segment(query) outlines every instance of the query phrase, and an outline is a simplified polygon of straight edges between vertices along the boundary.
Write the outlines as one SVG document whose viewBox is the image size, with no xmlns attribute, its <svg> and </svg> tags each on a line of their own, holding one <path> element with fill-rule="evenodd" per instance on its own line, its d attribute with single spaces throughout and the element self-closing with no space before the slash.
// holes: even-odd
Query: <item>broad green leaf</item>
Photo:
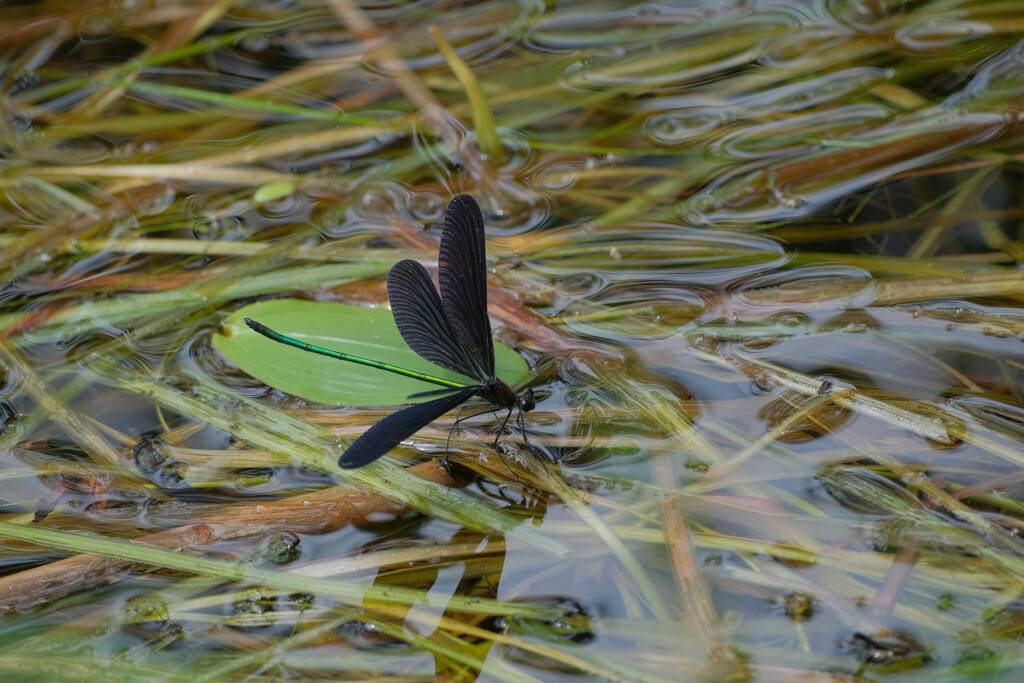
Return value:
<svg viewBox="0 0 1024 683">
<path fill-rule="evenodd" d="M 383 406 L 417 402 L 408 398 L 412 394 L 441 388 L 434 385 L 381 370 L 316 355 L 276 343 L 250 330 L 242 320 L 247 316 L 281 333 L 309 343 L 466 383 L 473 380 L 439 367 L 421 358 L 404 343 L 388 309 L 289 299 L 276 299 L 251 304 L 232 313 L 219 334 L 214 335 L 214 345 L 224 356 L 244 371 L 276 389 L 318 403 L 337 406 Z M 495 343 L 496 374 L 512 387 L 530 378 L 530 371 L 522 357 L 511 348 Z"/>
</svg>

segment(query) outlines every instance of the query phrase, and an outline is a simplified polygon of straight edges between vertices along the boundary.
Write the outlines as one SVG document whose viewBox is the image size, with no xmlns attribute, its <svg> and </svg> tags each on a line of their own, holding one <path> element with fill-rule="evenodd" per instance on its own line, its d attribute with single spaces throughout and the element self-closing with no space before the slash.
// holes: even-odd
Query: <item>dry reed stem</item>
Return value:
<svg viewBox="0 0 1024 683">
<path fill-rule="evenodd" d="M 676 497 L 665 497 L 659 504 L 662 525 L 669 557 L 684 609 L 684 615 L 696 628 L 705 642 L 709 658 L 709 668 L 721 674 L 723 667 L 733 668 L 738 664 L 723 635 L 711 595 L 701 575 L 684 513 Z M 670 461 L 662 457 L 656 457 L 652 464 L 656 483 L 667 488 L 674 488 L 673 468 Z"/>
<path fill-rule="evenodd" d="M 171 549 L 196 549 L 215 542 L 248 537 L 286 530 L 299 533 L 322 534 L 358 521 L 373 513 L 399 513 L 404 509 L 387 498 L 344 485 L 278 500 L 220 506 L 213 510 L 195 512 L 191 523 L 164 531 L 145 535 L 135 539 L 140 542 Z M 29 609 L 77 591 L 84 590 L 115 581 L 132 563 L 81 554 L 0 578 L 0 612 Z M 448 486 L 456 483 L 435 460 L 408 468 L 410 472 L 426 480 Z"/>
<path fill-rule="evenodd" d="M 77 442 L 96 464 L 119 468 L 125 466 L 125 459 L 86 421 L 52 392 L 34 370 L 24 356 L 6 339 L 0 338 L 0 363 L 12 374 L 45 414 L 53 421 L 61 427 L 67 436 Z"/>
<path fill-rule="evenodd" d="M 110 222 L 127 217 L 142 203 L 155 194 L 151 191 L 118 196 L 106 207 L 71 219 L 40 230 L 29 232 L 4 248 L 0 254 L 0 269 L 7 269 L 25 260 L 33 253 L 48 249 L 55 243 L 73 239 L 80 236 L 84 236 Z"/>
<path fill-rule="evenodd" d="M 453 122 L 453 117 L 416 74 L 405 62 L 387 35 L 380 32 L 369 16 L 356 4 L 349 0 L 329 0 L 329 4 L 338 17 L 349 26 L 366 48 L 367 52 L 377 58 L 381 65 L 390 71 L 398 86 L 413 104 L 417 106 L 423 119 L 432 127 L 453 153 L 457 154 L 469 173 L 492 194 L 497 187 L 493 172 L 475 151 L 468 150 L 462 142 L 462 134 Z"/>
<path fill-rule="evenodd" d="M 871 609 L 874 618 L 883 623 L 890 619 L 900 590 L 910 577 L 917 559 L 917 551 L 919 544 L 915 537 L 911 536 L 905 539 L 904 544 L 894 556 L 882 587 L 872 600 Z"/>
</svg>

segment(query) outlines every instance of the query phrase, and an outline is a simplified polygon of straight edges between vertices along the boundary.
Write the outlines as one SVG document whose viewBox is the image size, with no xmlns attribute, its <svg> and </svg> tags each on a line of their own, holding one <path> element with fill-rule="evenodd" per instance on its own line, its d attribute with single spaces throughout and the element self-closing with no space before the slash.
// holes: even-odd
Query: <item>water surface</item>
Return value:
<svg viewBox="0 0 1024 683">
<path fill-rule="evenodd" d="M 0 5 L 0 303 L 0 669 L 5 680 L 756 681 L 1015 681 L 1021 679 L 1024 424 L 1021 205 L 1024 105 L 1024 15 L 1017 3 L 980 0 L 705 2 L 54 2 Z M 377 470 L 344 473 L 333 466 L 343 446 L 393 407 L 325 407 L 269 387 L 220 355 L 211 341 L 236 309 L 275 297 L 386 307 L 385 272 L 402 257 L 434 265 L 443 206 L 458 192 L 472 193 L 486 211 L 493 327 L 531 366 L 540 403 L 527 420 L 529 444 L 511 430 L 498 451 L 491 447 L 501 416 L 480 415 L 449 436 L 453 415 L 420 432 Z M 451 474 L 438 466 L 447 444 Z"/>
</svg>

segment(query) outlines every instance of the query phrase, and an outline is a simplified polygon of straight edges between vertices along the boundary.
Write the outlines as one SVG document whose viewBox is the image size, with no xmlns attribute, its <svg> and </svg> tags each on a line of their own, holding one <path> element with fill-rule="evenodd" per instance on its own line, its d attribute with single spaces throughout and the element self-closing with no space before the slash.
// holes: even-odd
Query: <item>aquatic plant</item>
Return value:
<svg viewBox="0 0 1024 683">
<path fill-rule="evenodd" d="M 947 681 L 1020 679 L 1024 433 L 1021 199 L 1024 109 L 1024 11 L 1007 0 L 632 3 L 628 2 L 357 3 L 206 0 L 160 3 L 49 0 L 0 6 L 0 499 L 6 504 L 0 524 L 0 676 L 6 680 L 280 680 Z M 479 198 L 487 220 L 490 311 L 498 339 L 529 362 L 539 403 L 526 422 L 530 445 L 513 433 L 493 451 L 496 417 L 481 414 L 450 433 L 452 413 L 367 469 L 339 470 L 343 448 L 393 408 L 400 386 L 366 388 L 367 403 L 350 398 L 363 379 L 338 362 L 312 402 L 250 376 L 214 347 L 246 308 L 344 304 L 358 326 L 380 316 L 387 270 L 403 258 L 434 262 L 443 205 L 461 191 Z"/>
</svg>

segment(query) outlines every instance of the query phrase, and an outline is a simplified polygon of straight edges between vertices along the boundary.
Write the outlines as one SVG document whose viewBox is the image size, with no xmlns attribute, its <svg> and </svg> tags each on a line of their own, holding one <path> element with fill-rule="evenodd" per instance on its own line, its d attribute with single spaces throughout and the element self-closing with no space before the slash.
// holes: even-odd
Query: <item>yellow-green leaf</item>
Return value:
<svg viewBox="0 0 1024 683">
<path fill-rule="evenodd" d="M 472 380 L 439 367 L 421 358 L 404 343 L 388 309 L 289 299 L 277 299 L 250 304 L 232 313 L 219 334 L 214 335 L 214 344 L 220 353 L 244 371 L 276 389 L 318 403 L 336 406 L 379 406 L 404 404 L 426 399 L 408 400 L 411 394 L 441 388 L 434 385 L 381 370 L 316 355 L 274 342 L 250 330 L 242 320 L 247 316 L 279 332 L 305 342 L 467 383 Z M 512 387 L 530 378 L 530 371 L 522 357 L 511 348 L 495 343 L 496 374 Z"/>
<path fill-rule="evenodd" d="M 266 203 L 287 197 L 294 193 L 296 188 L 294 182 L 290 180 L 279 180 L 262 185 L 254 192 L 253 199 L 254 203 L 259 204 Z"/>
</svg>

